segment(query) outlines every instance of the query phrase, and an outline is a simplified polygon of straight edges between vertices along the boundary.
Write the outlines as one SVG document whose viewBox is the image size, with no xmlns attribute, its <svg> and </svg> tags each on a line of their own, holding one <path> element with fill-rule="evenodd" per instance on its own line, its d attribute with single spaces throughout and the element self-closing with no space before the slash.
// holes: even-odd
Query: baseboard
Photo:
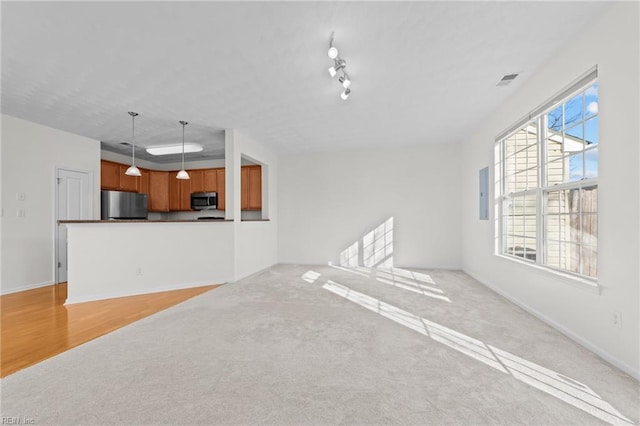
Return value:
<svg viewBox="0 0 640 426">
<path fill-rule="evenodd" d="M 175 285 L 151 288 L 137 291 L 127 291 L 108 293 L 77 297 L 73 297 L 69 296 L 65 302 L 65 305 L 110 299 L 156 293 L 168 291 L 185 289 L 213 285 L 215 283 L 207 282 L 200 282 L 198 283 L 181 284 Z M 224 283 L 220 283 L 219 285 L 226 284 Z M 69 287 L 68 291 L 72 290 Z"/>
<path fill-rule="evenodd" d="M 43 287 L 52 285 L 55 283 L 52 281 L 47 281 L 47 282 L 25 285 L 7 290 L 3 289 L 0 291 L 0 295 L 5 295 L 24 291 Z"/>
<path fill-rule="evenodd" d="M 588 349 L 602 358 L 606 361 L 629 375 L 637 380 L 640 380 L 640 370 L 629 365 L 619 359 L 583 337 L 577 334 L 545 315 L 520 300 L 509 295 L 493 285 L 489 284 L 489 280 L 485 280 L 469 270 L 463 269 L 463 271 L 482 284 L 498 294 L 559 331 L 566 336 Z"/>
</svg>

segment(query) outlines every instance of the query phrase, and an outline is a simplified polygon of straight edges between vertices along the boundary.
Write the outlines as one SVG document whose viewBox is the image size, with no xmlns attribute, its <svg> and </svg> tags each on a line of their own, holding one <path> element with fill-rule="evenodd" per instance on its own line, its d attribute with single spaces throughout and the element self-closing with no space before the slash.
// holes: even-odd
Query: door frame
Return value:
<svg viewBox="0 0 640 426">
<path fill-rule="evenodd" d="M 58 221 L 60 220 L 58 216 L 59 212 L 59 184 L 58 182 L 60 170 L 86 174 L 88 176 L 90 191 L 91 195 L 92 195 L 89 206 L 89 215 L 93 220 L 94 210 L 95 189 L 94 186 L 94 172 L 90 170 L 81 169 L 73 167 L 61 166 L 56 165 L 54 168 L 53 184 L 54 188 L 54 196 L 53 227 L 54 261 L 53 265 L 54 273 L 54 284 L 56 285 L 60 284 L 59 279 L 59 267 L 58 269 L 59 255 L 58 241 L 59 239 L 59 226 Z"/>
</svg>

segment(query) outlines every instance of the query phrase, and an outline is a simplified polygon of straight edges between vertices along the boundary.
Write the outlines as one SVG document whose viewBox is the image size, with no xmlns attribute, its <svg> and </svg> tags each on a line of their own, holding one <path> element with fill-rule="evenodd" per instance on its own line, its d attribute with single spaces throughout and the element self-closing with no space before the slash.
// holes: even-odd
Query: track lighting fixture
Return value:
<svg viewBox="0 0 640 426">
<path fill-rule="evenodd" d="M 334 33 L 332 32 L 330 40 L 329 47 L 327 54 L 334 62 L 333 66 L 328 69 L 328 71 L 331 77 L 335 77 L 340 70 L 343 74 L 337 78 L 342 85 L 345 89 L 340 95 L 341 99 L 346 100 L 349 96 L 351 92 L 349 86 L 351 85 L 351 81 L 345 69 L 346 67 L 346 61 L 338 56 L 338 50 L 333 44 L 333 39 Z"/>
</svg>

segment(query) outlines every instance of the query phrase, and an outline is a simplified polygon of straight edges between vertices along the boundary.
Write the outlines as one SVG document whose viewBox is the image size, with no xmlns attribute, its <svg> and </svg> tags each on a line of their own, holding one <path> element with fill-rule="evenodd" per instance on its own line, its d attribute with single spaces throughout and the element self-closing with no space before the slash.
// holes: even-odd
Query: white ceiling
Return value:
<svg viewBox="0 0 640 426">
<path fill-rule="evenodd" d="M 224 155 L 224 128 L 235 128 L 283 154 L 342 149 L 358 149 L 461 141 L 476 125 L 511 94 L 604 7 L 600 2 L 139 2 L 2 3 L 2 112 L 105 142 L 117 143 L 131 139 L 130 111 L 141 113 L 136 122 L 136 141 L 143 146 L 181 142 L 181 127 L 177 120 L 187 120 L 186 141 L 206 144 L 206 155 Z M 340 100 L 341 86 L 329 77 L 328 41 L 332 31 L 353 83 L 351 97 L 346 101 Z M 522 73 L 509 87 L 495 87 L 502 75 L 515 72 Z"/>
</svg>

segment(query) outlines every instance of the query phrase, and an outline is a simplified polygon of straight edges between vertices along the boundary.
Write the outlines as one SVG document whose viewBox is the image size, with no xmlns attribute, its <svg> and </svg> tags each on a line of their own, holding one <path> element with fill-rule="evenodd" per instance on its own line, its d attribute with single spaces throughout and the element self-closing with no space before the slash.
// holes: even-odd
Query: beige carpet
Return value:
<svg viewBox="0 0 640 426">
<path fill-rule="evenodd" d="M 190 300 L 1 380 L 2 415 L 31 419 L 37 424 L 528 424 L 541 425 L 638 424 L 640 392 L 638 382 L 460 272 L 352 269 L 323 266 L 281 266 Z"/>
</svg>

